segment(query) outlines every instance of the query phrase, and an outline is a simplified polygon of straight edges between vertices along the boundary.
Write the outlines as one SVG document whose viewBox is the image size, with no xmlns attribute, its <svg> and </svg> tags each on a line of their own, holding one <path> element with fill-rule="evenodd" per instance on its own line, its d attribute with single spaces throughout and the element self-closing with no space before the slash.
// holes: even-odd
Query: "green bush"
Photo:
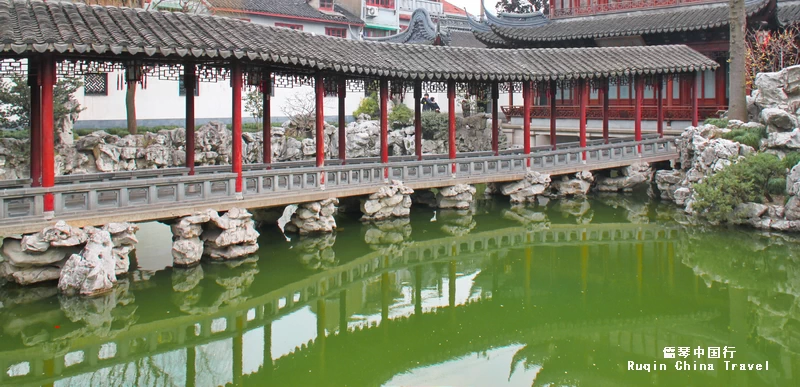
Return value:
<svg viewBox="0 0 800 387">
<path fill-rule="evenodd" d="M 785 167 L 786 168 L 790 170 L 799 163 L 800 163 L 800 152 L 788 152 L 782 160 Z"/>
<path fill-rule="evenodd" d="M 27 130 L 0 130 L 0 138 L 26 139 L 30 138 L 29 137 L 29 131 Z"/>
<path fill-rule="evenodd" d="M 767 192 L 772 195 L 782 195 L 786 193 L 786 177 L 775 177 L 768 180 L 767 185 Z"/>
<path fill-rule="evenodd" d="M 380 107 L 377 100 L 373 94 L 363 98 L 360 103 L 358 108 L 353 112 L 353 116 L 357 118 L 361 114 L 365 114 L 369 115 L 372 119 L 377 119 L 380 113 Z"/>
<path fill-rule="evenodd" d="M 767 136 L 767 132 L 765 127 L 761 126 L 756 128 L 740 128 L 732 130 L 728 133 L 724 133 L 721 137 L 730 140 L 759 149 L 761 139 L 768 137 Z"/>
<path fill-rule="evenodd" d="M 701 183 L 694 185 L 696 200 L 693 204 L 693 209 L 708 219 L 715 222 L 727 220 L 735 207 L 739 204 L 747 202 L 755 202 L 772 201 L 770 194 L 782 193 L 785 185 L 786 170 L 781 160 L 775 155 L 764 153 L 759 153 L 748 156 L 742 160 L 725 168 L 713 175 L 707 178 Z M 780 180 L 782 188 L 778 190 Z"/>
<path fill-rule="evenodd" d="M 710 124 L 715 126 L 719 128 L 727 128 L 729 121 L 728 119 L 718 118 L 708 118 L 704 120 L 703 124 Z"/>
<path fill-rule="evenodd" d="M 427 111 L 422 113 L 421 117 L 422 135 L 422 139 L 434 140 L 437 133 L 446 133 L 448 129 L 448 115 L 434 112 L 432 111 Z"/>
<path fill-rule="evenodd" d="M 413 121 L 414 113 L 411 109 L 401 102 L 393 102 L 393 106 L 391 111 L 388 117 L 389 122 L 391 122 L 393 128 L 397 129 L 405 127 L 412 125 Z"/>
</svg>

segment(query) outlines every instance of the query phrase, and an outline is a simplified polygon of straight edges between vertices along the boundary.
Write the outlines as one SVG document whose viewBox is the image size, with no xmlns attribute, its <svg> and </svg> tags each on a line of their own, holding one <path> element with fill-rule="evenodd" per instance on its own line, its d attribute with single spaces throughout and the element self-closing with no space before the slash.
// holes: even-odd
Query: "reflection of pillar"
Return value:
<svg viewBox="0 0 800 387">
<path fill-rule="evenodd" d="M 243 345 L 244 317 L 240 315 L 235 318 L 235 335 L 233 338 L 233 385 L 241 385 L 241 381 L 243 373 Z"/>
<path fill-rule="evenodd" d="M 738 348 L 738 352 L 734 353 L 734 359 L 739 356 L 747 357 L 749 354 L 741 350 L 746 346 L 750 329 L 750 324 L 748 324 L 748 318 L 749 304 L 747 291 L 739 288 L 729 287 L 729 312 L 730 342 L 728 345 Z M 737 374 L 737 378 L 730 378 L 731 386 L 748 386 L 748 381 L 747 372 Z"/>
<path fill-rule="evenodd" d="M 422 315 L 422 267 L 423 266 L 419 265 L 415 267 L 415 285 L 414 289 L 415 293 L 415 315 Z"/>
<path fill-rule="evenodd" d="M 194 387 L 196 383 L 196 371 L 195 367 L 196 357 L 196 350 L 194 346 L 190 346 L 186 348 L 186 387 Z"/>
<path fill-rule="evenodd" d="M 581 271 L 582 289 L 582 293 L 585 299 L 588 284 L 588 267 L 589 247 L 586 245 L 581 245 Z"/>
<path fill-rule="evenodd" d="M 637 267 L 637 294 L 641 297 L 642 293 L 643 275 L 643 245 L 640 243 L 636 243 Z"/>
<path fill-rule="evenodd" d="M 449 263 L 449 279 L 448 283 L 449 287 L 449 305 L 454 308 L 456 303 L 456 261 L 452 260 Z"/>
<path fill-rule="evenodd" d="M 497 253 L 493 253 L 492 256 L 492 296 L 496 298 L 497 294 L 499 285 L 499 270 L 500 272 L 499 264 L 497 256 Z"/>
<path fill-rule="evenodd" d="M 54 376 L 54 361 L 51 357 L 51 359 L 47 359 L 43 361 L 43 374 L 47 380 Z M 49 384 L 44 384 L 43 386 L 51 387 L 55 384 L 51 383 L 47 383 Z"/>
<path fill-rule="evenodd" d="M 339 297 L 339 330 L 340 334 L 346 334 L 348 330 L 348 326 L 347 325 L 348 321 L 347 308 L 347 299 L 346 301 L 347 294 L 347 290 L 341 290 Z"/>
<path fill-rule="evenodd" d="M 667 251 L 669 270 L 669 285 L 671 290 L 674 290 L 674 251 L 673 242 L 669 241 L 667 244 Z"/>
<path fill-rule="evenodd" d="M 382 301 L 381 322 L 382 324 L 388 321 L 389 308 L 390 298 L 389 280 L 389 276 L 388 272 L 384 272 L 381 276 L 381 287 Z"/>
<path fill-rule="evenodd" d="M 326 312 L 326 306 L 325 299 L 321 298 L 317 300 L 317 339 L 319 354 L 319 368 L 320 383 L 324 380 L 325 369 L 326 343 L 327 340 L 325 332 Z"/>
<path fill-rule="evenodd" d="M 532 253 L 532 248 L 528 246 L 525 250 L 525 267 L 524 269 L 525 281 L 524 285 L 525 303 L 528 304 L 530 303 L 531 291 L 531 275 Z"/>
<path fill-rule="evenodd" d="M 271 326 L 271 321 L 269 321 L 264 324 L 263 328 L 264 334 L 264 361 L 263 365 L 264 375 L 271 375 L 273 368 L 273 360 L 271 352 L 271 337 L 272 333 Z"/>
</svg>

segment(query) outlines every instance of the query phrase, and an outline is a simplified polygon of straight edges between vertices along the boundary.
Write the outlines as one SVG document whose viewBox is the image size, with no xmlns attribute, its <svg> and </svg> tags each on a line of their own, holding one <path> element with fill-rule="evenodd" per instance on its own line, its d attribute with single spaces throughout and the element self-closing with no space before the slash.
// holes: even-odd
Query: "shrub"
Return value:
<svg viewBox="0 0 800 387">
<path fill-rule="evenodd" d="M 405 127 L 412 125 L 413 121 L 414 113 L 411 109 L 401 102 L 395 101 L 393 105 L 392 109 L 388 117 L 389 122 L 391 122 L 393 128 L 397 129 Z"/>
<path fill-rule="evenodd" d="M 4 130 L 0 129 L 0 138 L 26 139 L 30 138 L 29 137 L 29 131 L 27 130 Z"/>
<path fill-rule="evenodd" d="M 380 108 L 377 100 L 373 94 L 372 94 L 365 97 L 361 100 L 358 108 L 353 112 L 353 116 L 357 118 L 361 114 L 366 114 L 375 119 L 379 116 L 380 112 L 379 110 Z"/>
<path fill-rule="evenodd" d="M 713 125 L 719 128 L 727 128 L 729 120 L 724 118 L 708 118 L 702 123 Z"/>
<path fill-rule="evenodd" d="M 434 140 L 437 133 L 446 133 L 448 129 L 448 116 L 445 114 L 438 113 L 431 111 L 422 112 L 421 118 L 422 134 L 423 139 Z"/>
<path fill-rule="evenodd" d="M 747 202 L 753 202 L 772 201 L 770 194 L 782 194 L 785 184 L 786 170 L 781 160 L 775 155 L 764 153 L 759 153 L 748 156 L 737 163 L 727 167 L 694 186 L 696 200 L 693 205 L 693 209 L 703 216 L 712 221 L 726 221 L 736 205 Z M 781 188 L 777 189 L 780 181 Z"/>
<path fill-rule="evenodd" d="M 732 130 L 728 133 L 724 133 L 721 137 L 730 140 L 759 149 L 761 139 L 766 138 L 767 136 L 766 128 L 762 126 L 755 128 L 740 128 Z"/>
<path fill-rule="evenodd" d="M 785 155 L 785 156 L 782 161 L 783 161 L 784 167 L 790 170 L 799 163 L 800 163 L 800 152 L 790 152 Z"/>
</svg>

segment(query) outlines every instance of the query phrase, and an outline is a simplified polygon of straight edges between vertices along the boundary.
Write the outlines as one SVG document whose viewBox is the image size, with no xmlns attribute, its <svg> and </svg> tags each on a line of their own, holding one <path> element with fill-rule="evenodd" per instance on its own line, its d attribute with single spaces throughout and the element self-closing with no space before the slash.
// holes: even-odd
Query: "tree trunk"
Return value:
<svg viewBox="0 0 800 387">
<path fill-rule="evenodd" d="M 748 122 L 747 112 L 746 95 L 746 53 L 745 38 L 746 18 L 744 0 L 729 0 L 730 38 L 730 42 L 729 55 L 730 59 L 729 76 L 729 103 L 728 118 Z"/>
<path fill-rule="evenodd" d="M 127 84 L 126 97 L 126 107 L 127 123 L 127 127 L 129 134 L 137 134 L 137 130 L 136 113 L 135 104 L 136 82 L 131 82 Z"/>
</svg>

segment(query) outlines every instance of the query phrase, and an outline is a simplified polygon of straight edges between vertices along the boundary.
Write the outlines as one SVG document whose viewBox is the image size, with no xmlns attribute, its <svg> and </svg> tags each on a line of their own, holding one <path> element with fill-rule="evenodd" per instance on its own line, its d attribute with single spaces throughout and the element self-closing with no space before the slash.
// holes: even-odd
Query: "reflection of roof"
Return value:
<svg viewBox="0 0 800 387">
<path fill-rule="evenodd" d="M 295 18 L 319 21 L 351 24 L 358 25 L 364 25 L 364 21 L 337 5 L 334 8 L 334 12 L 326 12 L 316 9 L 310 5 L 304 0 L 207 0 L 210 5 L 213 12 L 239 12 L 253 14 L 259 14 L 269 16 Z"/>
<path fill-rule="evenodd" d="M 714 69 L 719 65 L 686 45 L 669 45 L 645 47 L 499 50 L 382 43 L 319 36 L 289 29 L 270 27 L 228 18 L 168 12 L 149 12 L 127 8 L 92 6 L 67 2 L 46 2 L 34 0 L 0 0 L 0 46 L 3 52 L 14 51 L 17 55 L 61 51 L 68 47 L 79 54 L 123 58 L 136 54 L 162 59 L 179 55 L 189 58 L 247 57 L 257 65 L 281 63 L 292 66 L 297 70 L 325 70 L 341 74 L 436 80 L 459 79 L 505 80 L 510 81 L 597 77 L 664 72 L 672 73 Z"/>
<path fill-rule="evenodd" d="M 691 5 L 598 15 L 550 20 L 538 13 L 523 15 L 515 15 L 503 14 L 499 17 L 486 12 L 487 24 L 482 28 L 472 25 L 477 38 L 490 44 L 496 44 L 501 40 L 509 42 L 517 41 L 540 42 L 640 35 L 645 34 L 702 30 L 727 26 L 729 15 L 727 2 Z M 747 15 L 751 17 L 768 8 L 773 0 L 746 0 Z"/>
</svg>

